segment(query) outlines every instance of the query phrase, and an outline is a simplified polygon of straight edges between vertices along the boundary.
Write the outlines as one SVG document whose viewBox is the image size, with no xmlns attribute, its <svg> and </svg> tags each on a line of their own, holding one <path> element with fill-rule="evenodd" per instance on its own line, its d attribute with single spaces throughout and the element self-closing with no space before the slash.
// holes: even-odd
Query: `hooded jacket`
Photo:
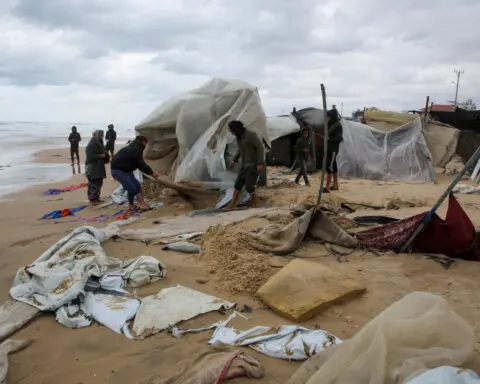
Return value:
<svg viewBox="0 0 480 384">
<path fill-rule="evenodd" d="M 70 143 L 71 149 L 78 149 L 79 145 L 80 140 L 81 142 L 81 137 L 79 133 L 76 131 L 74 132 L 72 131 L 69 136 L 68 140 Z"/>
<path fill-rule="evenodd" d="M 107 155 L 103 142 L 96 137 L 92 137 L 86 148 L 86 152 L 85 171 L 86 176 L 91 179 L 102 179 L 106 178 L 106 171 L 105 166 L 106 158 L 100 158 L 103 154 Z"/>
<path fill-rule="evenodd" d="M 340 143 L 343 141 L 343 128 L 338 118 L 338 112 L 334 110 L 331 110 L 326 113 L 330 117 L 330 121 L 328 123 L 328 151 L 338 152 Z"/>
<path fill-rule="evenodd" d="M 107 131 L 105 138 L 108 143 L 113 143 L 115 142 L 117 138 L 117 134 L 114 128 L 109 128 Z"/>
<path fill-rule="evenodd" d="M 126 172 L 132 172 L 138 169 L 142 172 L 148 175 L 152 175 L 153 171 L 151 167 L 146 164 L 143 158 L 143 152 L 145 147 L 139 138 L 137 136 L 130 144 L 125 147 L 121 149 L 115 154 L 111 163 L 111 169 Z"/>
</svg>

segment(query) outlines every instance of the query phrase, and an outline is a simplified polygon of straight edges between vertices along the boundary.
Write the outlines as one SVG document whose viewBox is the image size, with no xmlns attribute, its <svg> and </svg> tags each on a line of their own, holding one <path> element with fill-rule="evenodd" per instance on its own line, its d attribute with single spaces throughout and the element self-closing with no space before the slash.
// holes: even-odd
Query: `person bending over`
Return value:
<svg viewBox="0 0 480 384">
<path fill-rule="evenodd" d="M 298 158 L 300 162 L 300 168 L 298 173 L 295 179 L 295 183 L 298 184 L 302 175 L 306 185 L 308 186 L 310 185 L 307 173 L 307 163 L 309 159 L 310 151 L 309 132 L 307 128 L 303 128 L 301 132 L 301 137 L 297 140 L 295 148 L 297 153 Z"/>
<path fill-rule="evenodd" d="M 258 180 L 258 172 L 262 170 L 264 166 L 264 148 L 262 142 L 254 132 L 247 130 L 242 121 L 231 121 L 229 124 L 229 130 L 236 138 L 238 146 L 238 151 L 233 160 L 231 168 L 241 159 L 241 168 L 234 185 L 234 192 L 232 200 L 229 206 L 230 210 L 235 208 L 242 188 L 245 187 L 246 191 L 250 194 L 251 200 L 251 205 L 254 209 L 257 205 L 257 198 L 254 190 Z"/>
<path fill-rule="evenodd" d="M 338 113 L 332 109 L 327 112 L 328 130 L 327 164 L 327 176 L 326 185 L 324 189 L 324 193 L 328 193 L 332 190 L 339 190 L 338 175 L 337 157 L 339 150 L 340 144 L 343 140 L 343 129 L 338 117 Z M 333 185 L 331 184 L 333 179 Z"/>
<path fill-rule="evenodd" d="M 77 160 L 77 164 L 80 165 L 79 152 L 79 144 L 81 141 L 81 137 L 77 130 L 76 126 L 71 127 L 71 132 L 69 136 L 68 140 L 70 143 L 70 151 L 72 166 L 74 165 L 74 157 L 76 156 Z"/>
<path fill-rule="evenodd" d="M 147 138 L 143 136 L 137 136 L 132 142 L 117 152 L 114 156 L 111 165 L 111 171 L 112 177 L 120 183 L 125 189 L 127 191 L 129 204 L 131 210 L 136 208 L 134 201 L 136 196 L 140 209 L 145 211 L 151 209 L 144 200 L 140 183 L 135 177 L 133 173 L 136 169 L 138 169 L 145 174 L 158 179 L 158 174 L 153 171 L 151 167 L 146 164 L 143 157 L 143 152 L 148 142 Z"/>
<path fill-rule="evenodd" d="M 104 132 L 101 130 L 94 131 L 94 133 L 86 148 L 85 174 L 88 180 L 88 199 L 93 204 L 97 204 L 101 202 L 100 198 L 103 181 L 106 177 L 106 172 L 105 165 L 109 160 L 109 156 L 104 146 L 103 141 Z"/>
</svg>

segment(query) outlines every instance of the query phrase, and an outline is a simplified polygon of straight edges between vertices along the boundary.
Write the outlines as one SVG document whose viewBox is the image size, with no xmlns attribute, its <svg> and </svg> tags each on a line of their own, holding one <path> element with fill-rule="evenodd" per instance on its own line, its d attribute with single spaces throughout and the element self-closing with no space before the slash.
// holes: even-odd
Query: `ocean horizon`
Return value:
<svg viewBox="0 0 480 384">
<path fill-rule="evenodd" d="M 81 148 L 86 146 L 94 130 L 107 128 L 99 124 L 89 123 L 71 123 L 23 122 L 18 121 L 14 122 L 0 121 L 0 198 L 35 185 L 46 184 L 69 179 L 72 175 L 72 169 L 69 164 L 44 164 L 36 162 L 35 153 L 45 150 L 69 147 L 68 137 L 71 131 L 71 127 L 75 125 L 82 137 Z M 117 143 L 124 143 L 135 136 L 134 128 L 114 124 L 118 136 Z"/>
</svg>

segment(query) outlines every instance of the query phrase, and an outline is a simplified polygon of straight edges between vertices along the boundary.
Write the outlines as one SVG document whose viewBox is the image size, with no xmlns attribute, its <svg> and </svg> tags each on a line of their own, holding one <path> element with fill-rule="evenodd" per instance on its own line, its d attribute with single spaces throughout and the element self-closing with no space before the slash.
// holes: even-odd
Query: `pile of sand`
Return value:
<svg viewBox="0 0 480 384">
<path fill-rule="evenodd" d="M 223 292 L 227 292 L 231 294 L 246 294 L 255 296 L 256 292 L 277 270 L 272 263 L 272 256 L 253 249 L 249 246 L 246 232 L 235 232 L 222 226 L 213 226 L 203 235 L 202 246 L 203 251 L 201 260 L 209 274 L 216 283 L 219 290 Z"/>
</svg>

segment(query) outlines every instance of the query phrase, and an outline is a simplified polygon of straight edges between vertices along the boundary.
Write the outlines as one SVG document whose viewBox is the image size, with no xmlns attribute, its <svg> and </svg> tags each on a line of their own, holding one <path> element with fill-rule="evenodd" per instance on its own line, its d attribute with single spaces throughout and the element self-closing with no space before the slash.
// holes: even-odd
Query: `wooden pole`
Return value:
<svg viewBox="0 0 480 384">
<path fill-rule="evenodd" d="M 428 114 L 429 100 L 429 96 L 427 96 L 426 101 L 424 113 L 424 116 L 425 118 Z"/>
<path fill-rule="evenodd" d="M 458 173 L 449 186 L 438 200 L 434 206 L 427 214 L 423 220 L 403 245 L 399 248 L 399 252 L 406 252 L 410 247 L 413 242 L 418 235 L 423 229 L 430 221 L 436 211 L 444 201 L 450 194 L 453 189 L 458 183 L 466 172 L 471 166 L 477 162 L 480 157 L 480 147 L 478 147 L 474 154 L 471 157 L 465 165 L 461 172 Z"/>
<path fill-rule="evenodd" d="M 324 84 L 321 84 L 321 88 L 323 104 L 324 122 L 324 140 L 323 157 L 322 168 L 321 181 L 318 195 L 317 199 L 316 208 L 320 204 L 324 185 L 327 160 L 328 138 L 328 131 L 327 110 L 326 93 Z"/>
</svg>

